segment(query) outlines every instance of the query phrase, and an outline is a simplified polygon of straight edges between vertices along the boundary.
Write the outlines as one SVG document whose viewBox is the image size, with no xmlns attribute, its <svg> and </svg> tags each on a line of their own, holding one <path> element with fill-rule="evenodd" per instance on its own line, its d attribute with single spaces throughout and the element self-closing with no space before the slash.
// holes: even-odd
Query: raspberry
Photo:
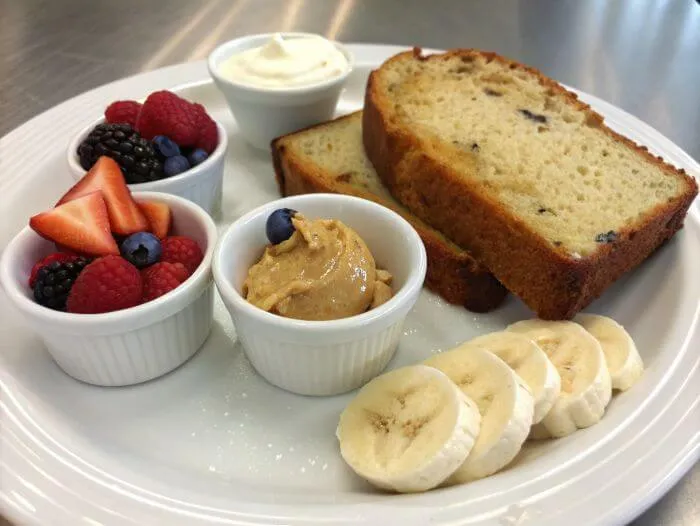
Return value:
<svg viewBox="0 0 700 526">
<path fill-rule="evenodd" d="M 176 288 L 188 278 L 190 274 L 185 266 L 180 263 L 159 262 L 143 270 L 142 269 L 143 289 L 142 301 L 147 302 L 157 298 L 167 293 Z"/>
<path fill-rule="evenodd" d="M 203 259 L 203 254 L 198 244 L 192 239 L 182 236 L 170 236 L 161 241 L 162 252 L 161 257 L 162 262 L 181 263 L 186 267 L 190 274 L 195 271 Z"/>
<path fill-rule="evenodd" d="M 191 146 L 195 144 L 199 137 L 198 123 L 199 119 L 199 110 L 191 103 L 166 90 L 151 93 L 146 100 L 141 110 L 137 123 L 137 131 L 144 137 L 149 140 L 158 135 L 165 135 L 171 139 L 180 146 Z"/>
<path fill-rule="evenodd" d="M 62 263 L 76 260 L 79 256 L 60 252 L 53 253 L 43 258 L 35 263 L 31 271 L 29 281 L 29 287 L 33 289 L 35 284 L 38 271 L 42 268 L 56 262 Z"/>
<path fill-rule="evenodd" d="M 140 303 L 143 290 L 143 283 L 139 270 L 120 256 L 108 255 L 92 262 L 83 270 L 75 281 L 68 297 L 67 306 L 67 312 L 91 314 L 111 312 L 132 307 Z"/>
<path fill-rule="evenodd" d="M 204 107 L 200 104 L 194 104 L 199 113 L 198 125 L 199 129 L 199 137 L 195 145 L 198 148 L 202 148 L 210 155 L 215 149 L 218 143 L 218 130 L 215 121 L 209 116 Z"/>
<path fill-rule="evenodd" d="M 142 105 L 138 102 L 130 100 L 112 102 L 105 110 L 105 119 L 107 123 L 123 123 L 131 125 L 132 127 L 136 124 Z"/>
</svg>

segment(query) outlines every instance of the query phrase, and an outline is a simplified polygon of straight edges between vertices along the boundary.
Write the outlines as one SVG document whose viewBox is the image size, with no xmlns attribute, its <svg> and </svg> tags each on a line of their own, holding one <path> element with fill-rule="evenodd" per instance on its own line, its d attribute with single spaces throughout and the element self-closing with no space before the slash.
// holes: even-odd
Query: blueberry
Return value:
<svg viewBox="0 0 700 526">
<path fill-rule="evenodd" d="M 140 269 L 151 265 L 159 261 L 162 251 L 160 240 L 154 234 L 147 232 L 139 232 L 129 236 L 121 243 L 120 250 L 122 257 Z"/>
<path fill-rule="evenodd" d="M 291 220 L 296 213 L 296 211 L 288 208 L 282 208 L 272 212 L 268 218 L 266 224 L 266 234 L 269 240 L 273 244 L 278 244 L 290 238 L 295 230 L 294 226 Z"/>
<path fill-rule="evenodd" d="M 619 235 L 614 231 L 610 231 L 598 234 L 595 238 L 595 241 L 599 243 L 612 243 L 616 241 Z"/>
<path fill-rule="evenodd" d="M 519 112 L 528 119 L 532 120 L 532 121 L 541 123 L 546 124 L 547 120 L 546 116 L 535 113 L 527 109 L 518 109 Z"/>
<path fill-rule="evenodd" d="M 175 155 L 177 156 L 169 157 L 165 160 L 164 167 L 164 172 L 167 178 L 184 172 L 190 169 L 190 165 L 188 160 L 184 156 L 180 155 Z"/>
<path fill-rule="evenodd" d="M 208 157 L 208 153 L 204 150 L 200 148 L 197 148 L 187 155 L 187 158 L 191 166 L 195 166 L 205 161 Z"/>
<path fill-rule="evenodd" d="M 162 156 L 166 157 L 172 157 L 180 155 L 180 148 L 176 143 L 166 136 L 162 135 L 158 135 L 153 138 L 152 142 L 155 148 Z"/>
</svg>

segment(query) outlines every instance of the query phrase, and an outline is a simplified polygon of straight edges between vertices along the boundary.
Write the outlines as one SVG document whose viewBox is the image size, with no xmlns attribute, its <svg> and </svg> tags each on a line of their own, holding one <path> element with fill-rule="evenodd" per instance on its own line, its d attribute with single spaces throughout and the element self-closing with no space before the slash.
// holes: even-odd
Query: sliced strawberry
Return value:
<svg viewBox="0 0 700 526">
<path fill-rule="evenodd" d="M 32 217 L 29 223 L 30 227 L 41 236 L 78 253 L 100 256 L 110 254 L 119 254 L 119 249 L 111 233 L 108 213 L 106 203 L 99 191 L 95 191 Z"/>
<path fill-rule="evenodd" d="M 171 212 L 169 206 L 165 203 L 154 201 L 144 201 L 136 203 L 149 222 L 150 227 L 149 231 L 161 239 L 165 238 L 169 233 L 171 222 Z"/>
<path fill-rule="evenodd" d="M 83 254 L 79 253 L 74 250 L 62 245 L 59 243 L 54 243 L 57 252 L 66 254 L 67 255 L 78 257 L 82 256 L 86 256 L 88 254 Z"/>
<path fill-rule="evenodd" d="M 58 201 L 57 206 L 95 191 L 100 190 L 106 203 L 112 232 L 121 235 L 128 235 L 138 232 L 148 230 L 148 222 L 134 201 L 128 188 L 118 164 L 112 158 L 101 156 L 87 174 L 77 183 Z"/>
</svg>

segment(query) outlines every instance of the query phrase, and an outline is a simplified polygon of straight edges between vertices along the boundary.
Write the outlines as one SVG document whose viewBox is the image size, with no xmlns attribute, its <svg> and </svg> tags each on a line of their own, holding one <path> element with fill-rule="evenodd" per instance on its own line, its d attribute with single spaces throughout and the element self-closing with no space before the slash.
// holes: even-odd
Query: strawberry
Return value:
<svg viewBox="0 0 700 526">
<path fill-rule="evenodd" d="M 78 253 L 99 256 L 110 254 L 119 254 L 119 249 L 111 233 L 108 213 L 106 204 L 100 192 L 94 191 L 76 199 L 60 205 L 50 210 L 33 216 L 29 222 L 30 227 L 41 236 Z"/>
<path fill-rule="evenodd" d="M 163 295 L 176 288 L 188 278 L 190 274 L 186 267 L 180 263 L 159 262 L 141 271 L 143 283 L 143 290 L 142 301 L 147 302 Z"/>
<path fill-rule="evenodd" d="M 86 256 L 86 254 L 82 254 L 74 250 L 62 245 L 59 243 L 54 243 L 55 248 L 57 252 L 77 257 Z"/>
<path fill-rule="evenodd" d="M 146 100 L 140 112 L 136 127 L 141 136 L 149 140 L 158 135 L 164 135 L 168 137 L 180 146 L 193 146 L 199 138 L 199 111 L 195 105 L 171 92 L 164 90 L 151 93 Z"/>
<path fill-rule="evenodd" d="M 135 127 L 142 105 L 138 102 L 130 100 L 112 102 L 105 110 L 105 119 L 107 123 L 124 123 Z"/>
<path fill-rule="evenodd" d="M 143 201 L 138 203 L 138 206 L 147 219 L 150 226 L 149 231 L 161 239 L 165 238 L 169 233 L 171 222 L 171 212 L 169 206 L 164 203 L 156 201 Z"/>
<path fill-rule="evenodd" d="M 52 263 L 57 262 L 61 263 L 78 260 L 78 256 L 76 256 L 60 252 L 56 252 L 45 257 L 35 263 L 31 270 L 29 281 L 29 287 L 33 289 L 35 284 L 38 271 L 42 268 Z"/>
<path fill-rule="evenodd" d="M 97 259 L 85 267 L 74 282 L 67 300 L 67 310 L 72 313 L 91 314 L 104 313 L 133 307 L 140 303 L 143 290 L 143 284 L 141 276 L 137 268 L 120 256 L 111 255 Z"/>
<path fill-rule="evenodd" d="M 128 235 L 148 229 L 148 222 L 134 201 L 128 188 L 118 164 L 112 158 L 101 156 L 87 174 L 77 183 L 58 201 L 57 206 L 100 189 L 106 203 L 112 232 L 119 235 Z"/>
<path fill-rule="evenodd" d="M 162 252 L 161 257 L 161 262 L 182 263 L 191 274 L 195 271 L 203 259 L 203 254 L 197 242 L 190 238 L 182 236 L 170 236 L 161 241 Z"/>
<path fill-rule="evenodd" d="M 209 155 L 213 152 L 218 144 L 218 129 L 215 121 L 209 116 L 204 107 L 200 104 L 194 104 L 198 111 L 198 118 L 199 137 L 195 145 L 196 147 L 204 149 Z"/>
</svg>

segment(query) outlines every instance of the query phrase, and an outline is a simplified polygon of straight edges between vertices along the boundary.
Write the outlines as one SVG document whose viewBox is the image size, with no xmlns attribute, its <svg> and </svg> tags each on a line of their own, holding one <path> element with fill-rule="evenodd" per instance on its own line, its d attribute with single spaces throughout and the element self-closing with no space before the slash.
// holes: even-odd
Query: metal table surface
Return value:
<svg viewBox="0 0 700 526">
<path fill-rule="evenodd" d="M 475 47 L 495 51 L 536 67 L 560 81 L 592 93 L 636 115 L 666 135 L 696 159 L 700 159 L 700 6 L 698 0 L 430 0 L 213 0 L 119 0 L 0 0 L 0 137 L 28 119 L 72 96 L 119 78 L 177 63 L 203 59 L 219 43 L 242 34 L 280 30 L 312 31 L 346 42 L 386 43 L 440 48 Z M 688 526 L 700 524 L 700 466 L 696 465 L 666 496 L 634 522 L 634 526 Z"/>
</svg>

